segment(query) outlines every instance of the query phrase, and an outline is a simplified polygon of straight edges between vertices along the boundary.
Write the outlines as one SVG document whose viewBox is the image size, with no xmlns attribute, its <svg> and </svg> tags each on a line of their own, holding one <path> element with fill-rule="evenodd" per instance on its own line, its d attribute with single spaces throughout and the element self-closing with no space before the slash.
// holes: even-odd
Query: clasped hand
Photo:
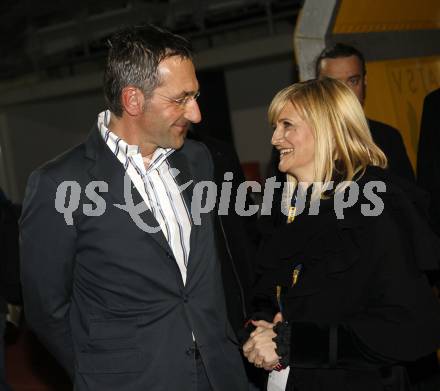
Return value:
<svg viewBox="0 0 440 391">
<path fill-rule="evenodd" d="M 273 339 L 277 334 L 272 330 L 276 323 L 282 321 L 281 313 L 277 313 L 274 318 L 272 323 L 262 320 L 254 321 L 253 319 L 252 323 L 256 328 L 250 335 L 250 337 L 243 346 L 243 353 L 250 363 L 252 363 L 257 367 L 263 368 L 269 371 L 274 369 L 274 368 L 279 362 L 280 357 L 276 354 L 276 345 Z"/>
</svg>

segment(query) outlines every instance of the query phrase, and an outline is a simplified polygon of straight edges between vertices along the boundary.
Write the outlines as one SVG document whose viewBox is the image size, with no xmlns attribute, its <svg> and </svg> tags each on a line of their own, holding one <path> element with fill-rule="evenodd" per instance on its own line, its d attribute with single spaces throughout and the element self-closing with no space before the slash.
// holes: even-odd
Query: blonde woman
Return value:
<svg viewBox="0 0 440 391">
<path fill-rule="evenodd" d="M 382 390 L 389 385 L 393 391 L 409 388 L 401 362 L 414 360 L 440 347 L 440 309 L 420 268 L 438 261 L 438 243 L 404 190 L 393 182 L 386 172 L 387 160 L 382 151 L 373 143 L 362 108 L 352 91 L 342 83 L 330 78 L 295 84 L 279 92 L 269 107 L 269 119 L 274 129 L 272 143 L 280 153 L 279 171 L 286 173 L 287 191 L 274 202 L 272 216 L 263 224 L 265 234 L 258 261 L 259 277 L 254 301 L 256 313 L 252 322 L 253 330 L 243 348 L 244 354 L 252 364 L 270 371 L 268 390 L 322 391 L 361 390 L 369 391 Z"/>
</svg>

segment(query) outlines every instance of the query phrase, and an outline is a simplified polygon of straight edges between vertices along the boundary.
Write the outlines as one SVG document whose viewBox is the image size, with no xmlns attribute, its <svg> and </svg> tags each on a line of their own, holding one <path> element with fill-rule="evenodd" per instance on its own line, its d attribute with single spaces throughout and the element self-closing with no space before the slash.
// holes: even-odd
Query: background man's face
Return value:
<svg viewBox="0 0 440 391">
<path fill-rule="evenodd" d="M 364 105 L 366 84 L 362 68 L 362 64 L 358 57 L 353 55 L 354 56 L 335 58 L 336 59 L 327 58 L 322 60 L 321 63 L 319 78 L 324 77 L 329 77 L 343 82 L 349 86 L 356 95 L 362 105 Z"/>
</svg>

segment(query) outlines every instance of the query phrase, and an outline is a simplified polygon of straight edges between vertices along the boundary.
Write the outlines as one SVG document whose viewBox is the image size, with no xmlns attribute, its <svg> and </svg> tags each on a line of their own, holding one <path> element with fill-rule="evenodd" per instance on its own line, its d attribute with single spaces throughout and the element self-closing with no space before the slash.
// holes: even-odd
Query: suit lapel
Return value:
<svg viewBox="0 0 440 391">
<path fill-rule="evenodd" d="M 89 172 L 94 179 L 106 182 L 108 185 L 108 191 L 109 197 L 114 203 L 112 204 L 127 205 L 124 193 L 124 183 L 125 171 L 123 165 L 109 149 L 100 135 L 98 130 L 95 126 L 86 142 L 86 157 L 95 161 L 95 163 L 92 167 Z M 162 231 L 162 229 L 157 232 L 145 232 L 150 236 L 169 254 L 171 249 Z M 145 225 L 156 228 L 159 224 L 153 215 L 150 209 L 143 208 L 143 212 L 139 214 L 139 217 Z M 127 180 L 134 206 L 144 202 L 140 194 L 127 174 Z M 129 218 L 131 218 L 128 211 L 126 212 Z"/>
</svg>

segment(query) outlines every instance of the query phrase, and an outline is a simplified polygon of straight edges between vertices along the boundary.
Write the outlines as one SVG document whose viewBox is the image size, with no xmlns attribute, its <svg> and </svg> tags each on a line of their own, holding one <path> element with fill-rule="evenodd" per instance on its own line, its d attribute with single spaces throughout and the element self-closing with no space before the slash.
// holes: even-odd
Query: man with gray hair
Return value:
<svg viewBox="0 0 440 391">
<path fill-rule="evenodd" d="M 248 388 L 235 336 L 227 319 L 220 267 L 215 241 L 213 212 L 200 214 L 201 224 L 194 222 L 193 189 L 201 182 L 212 181 L 213 169 L 211 157 L 204 144 L 185 139 L 189 126 L 202 120 L 198 105 L 199 86 L 195 73 L 190 45 L 184 38 L 150 25 L 122 29 L 110 39 L 110 48 L 104 76 L 104 91 L 109 109 L 99 114 L 96 125 L 86 141 L 35 171 L 29 179 L 21 222 L 22 276 L 26 316 L 31 327 L 72 377 L 76 391 L 94 390 L 155 391 L 184 390 L 193 391 L 239 391 Z M 133 209 L 127 200 L 127 191 L 131 200 L 142 207 L 135 213 L 143 225 L 133 222 Z M 58 212 L 73 202 L 69 218 Z"/>
</svg>

